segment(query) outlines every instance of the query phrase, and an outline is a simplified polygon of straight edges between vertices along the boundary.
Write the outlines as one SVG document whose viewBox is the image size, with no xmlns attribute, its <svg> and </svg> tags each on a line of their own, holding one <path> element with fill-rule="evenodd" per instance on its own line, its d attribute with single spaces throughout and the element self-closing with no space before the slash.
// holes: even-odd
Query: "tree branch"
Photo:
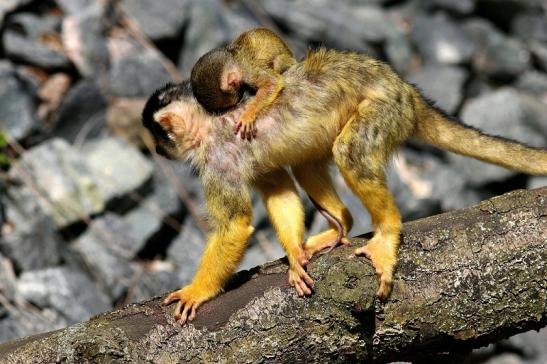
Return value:
<svg viewBox="0 0 547 364">
<path fill-rule="evenodd" d="M 278 261 L 238 275 L 227 293 L 202 306 L 194 323 L 183 327 L 173 321 L 172 308 L 164 308 L 158 298 L 94 317 L 90 320 L 65 329 L 16 340 L 0 345 L 0 357 L 14 363 L 68 362 L 143 362 L 166 363 L 185 361 L 196 362 L 321 362 L 417 360 L 428 355 L 455 354 L 522 331 L 542 328 L 547 322 L 547 187 L 530 191 L 516 191 L 484 202 L 474 207 L 406 223 L 393 292 L 388 302 L 382 304 L 373 298 L 378 284 L 373 270 L 367 259 L 350 257 L 352 249 L 342 247 L 312 260 L 309 270 L 316 283 L 313 297 L 300 299 L 286 282 L 286 262 Z M 361 245 L 366 239 L 354 238 L 354 246 Z"/>
</svg>

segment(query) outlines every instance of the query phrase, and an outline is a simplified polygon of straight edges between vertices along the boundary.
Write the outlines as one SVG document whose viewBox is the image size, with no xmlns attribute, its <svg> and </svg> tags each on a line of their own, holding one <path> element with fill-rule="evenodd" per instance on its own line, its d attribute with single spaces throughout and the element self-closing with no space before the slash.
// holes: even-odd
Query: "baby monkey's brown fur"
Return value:
<svg viewBox="0 0 547 364">
<path fill-rule="evenodd" d="M 226 47 L 214 49 L 202 56 L 193 67 L 191 74 L 191 82 L 194 95 L 206 110 L 210 112 L 218 112 L 233 107 L 240 101 L 243 84 L 256 89 L 256 94 L 252 101 L 248 103 L 245 111 L 236 126 L 236 133 L 240 132 L 243 139 L 251 139 L 256 133 L 255 121 L 258 116 L 269 108 L 284 87 L 284 81 L 281 74 L 296 62 L 292 52 L 278 35 L 266 28 L 256 28 L 243 33 Z"/>
<path fill-rule="evenodd" d="M 285 83 L 284 91 L 264 114 L 258 116 L 257 123 L 262 132 L 251 142 L 244 141 L 233 134 L 233 124 L 222 117 L 208 114 L 195 100 L 187 83 L 165 87 L 150 98 L 143 113 L 144 124 L 153 132 L 159 152 L 172 158 L 187 158 L 199 168 L 212 224 L 212 230 L 198 271 L 191 284 L 168 296 L 164 303 L 179 301 L 175 314 L 184 321 L 194 318 L 196 308 L 203 302 L 217 295 L 240 261 L 248 238 L 252 232 L 252 206 L 247 186 L 255 186 L 262 194 L 273 224 L 287 253 L 290 265 L 289 280 L 300 293 L 307 293 L 312 280 L 303 269 L 309 256 L 327 246 L 337 234 L 335 227 L 308 239 L 303 246 L 304 216 L 301 202 L 295 186 L 285 169 L 290 167 L 299 184 L 316 201 L 341 223 L 346 234 L 351 228 L 352 218 L 334 190 L 328 172 L 328 162 L 333 160 L 350 188 L 360 199 L 370 213 L 375 231 L 367 246 L 356 249 L 355 253 L 370 258 L 380 279 L 378 296 L 384 300 L 390 292 L 402 224 L 398 210 L 386 183 L 384 168 L 399 145 L 412 136 L 442 148 L 530 174 L 547 174 L 547 152 L 543 149 L 531 148 L 515 142 L 489 136 L 450 119 L 426 102 L 414 87 L 400 79 L 388 65 L 358 53 L 320 49 L 310 53 L 303 62 L 295 64 L 284 73 Z M 242 112 L 243 106 L 234 111 L 232 117 Z"/>
</svg>

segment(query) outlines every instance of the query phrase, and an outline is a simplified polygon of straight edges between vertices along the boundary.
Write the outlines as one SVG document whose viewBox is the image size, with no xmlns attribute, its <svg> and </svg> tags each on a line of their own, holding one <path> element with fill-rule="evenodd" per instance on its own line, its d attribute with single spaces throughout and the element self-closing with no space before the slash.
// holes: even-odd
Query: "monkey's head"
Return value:
<svg viewBox="0 0 547 364">
<path fill-rule="evenodd" d="M 191 84 L 194 95 L 198 101 L 208 112 L 215 113 L 223 111 L 236 105 L 241 100 L 241 93 L 242 77 L 240 68 L 238 67 L 231 54 L 226 48 L 216 48 L 203 55 L 195 64 L 191 72 Z"/>
<path fill-rule="evenodd" d="M 148 100 L 142 112 L 142 118 L 143 126 L 147 128 L 153 136 L 156 146 L 156 152 L 161 155 L 169 159 L 179 159 L 183 158 L 193 149 L 198 145 L 207 126 L 204 120 L 208 117 L 202 107 L 198 104 L 193 95 L 189 80 L 178 84 L 168 84 L 155 91 Z"/>
</svg>

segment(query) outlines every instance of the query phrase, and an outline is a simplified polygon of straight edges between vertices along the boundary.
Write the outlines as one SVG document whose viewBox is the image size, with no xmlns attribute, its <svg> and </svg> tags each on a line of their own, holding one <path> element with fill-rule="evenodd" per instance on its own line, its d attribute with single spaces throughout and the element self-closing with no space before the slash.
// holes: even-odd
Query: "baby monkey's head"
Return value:
<svg viewBox="0 0 547 364">
<path fill-rule="evenodd" d="M 178 84 L 168 84 L 155 91 L 148 100 L 142 112 L 142 123 L 151 133 L 155 141 L 157 153 L 169 159 L 182 159 L 192 150 L 198 146 L 207 130 L 207 115 L 203 109 L 197 102 L 192 93 L 192 89 L 189 81 L 184 81 Z"/>
</svg>

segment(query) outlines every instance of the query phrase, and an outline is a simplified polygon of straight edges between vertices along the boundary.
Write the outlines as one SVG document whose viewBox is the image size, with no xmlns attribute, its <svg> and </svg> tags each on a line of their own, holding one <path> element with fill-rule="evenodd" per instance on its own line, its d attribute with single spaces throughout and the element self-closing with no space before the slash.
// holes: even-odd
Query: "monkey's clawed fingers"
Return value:
<svg viewBox="0 0 547 364">
<path fill-rule="evenodd" d="M 174 312 L 176 320 L 180 320 L 181 324 L 191 321 L 195 318 L 197 309 L 201 304 L 201 300 L 193 299 L 186 289 L 182 289 L 177 291 L 170 294 L 163 302 L 164 305 L 168 305 L 174 302 L 178 301 L 177 305 Z"/>
<path fill-rule="evenodd" d="M 315 283 L 302 266 L 298 265 L 289 269 L 289 284 L 295 288 L 299 296 L 308 296 L 312 294 L 312 288 Z"/>
<path fill-rule="evenodd" d="M 241 139 L 251 140 L 252 138 L 256 137 L 257 131 L 256 127 L 254 123 L 247 123 L 240 121 L 236 124 L 235 133 L 240 135 Z"/>
</svg>

